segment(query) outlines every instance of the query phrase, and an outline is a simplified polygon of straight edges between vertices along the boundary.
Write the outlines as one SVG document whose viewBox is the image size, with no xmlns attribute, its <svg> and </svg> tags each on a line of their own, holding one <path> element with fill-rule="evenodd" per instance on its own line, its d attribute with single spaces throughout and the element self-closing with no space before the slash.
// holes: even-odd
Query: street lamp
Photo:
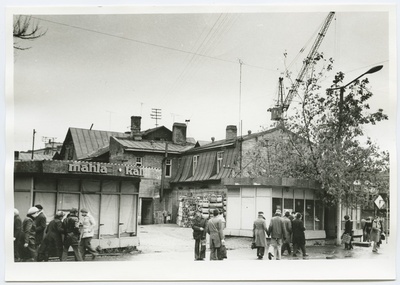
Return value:
<svg viewBox="0 0 400 285">
<path fill-rule="evenodd" d="M 367 74 L 371 74 L 376 72 L 382 69 L 384 65 L 380 65 L 372 68 L 367 71 L 348 83 L 346 85 L 338 87 L 332 88 L 327 89 L 327 91 L 333 91 L 339 89 L 340 89 L 339 111 L 338 120 L 339 120 L 338 125 L 339 123 L 337 137 L 337 141 L 339 142 L 341 137 L 342 121 L 343 98 L 344 94 L 345 88 L 363 76 Z M 341 233 L 340 235 L 341 229 L 341 200 L 339 196 L 339 202 L 337 205 L 337 234 L 336 241 L 338 245 L 340 244 L 341 240 Z"/>
<path fill-rule="evenodd" d="M 343 99 L 345 88 L 351 84 L 356 81 L 360 78 L 367 74 L 371 74 L 376 72 L 382 69 L 383 67 L 383 65 L 379 65 L 370 69 L 359 76 L 348 83 L 346 85 L 333 88 L 328 88 L 327 91 L 332 91 L 340 89 L 339 106 L 339 125 L 337 138 L 340 139 L 341 132 L 342 118 Z"/>
</svg>

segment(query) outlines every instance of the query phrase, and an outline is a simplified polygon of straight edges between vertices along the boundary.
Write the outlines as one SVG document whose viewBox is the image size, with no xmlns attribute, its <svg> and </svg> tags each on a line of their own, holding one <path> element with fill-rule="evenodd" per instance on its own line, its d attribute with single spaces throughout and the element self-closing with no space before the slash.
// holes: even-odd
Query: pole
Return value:
<svg viewBox="0 0 400 285">
<path fill-rule="evenodd" d="M 33 161 L 34 157 L 34 148 L 35 136 L 36 132 L 34 128 L 33 130 L 33 134 L 32 147 L 32 153 L 31 158 Z"/>
<path fill-rule="evenodd" d="M 386 244 L 388 243 L 389 229 L 388 227 L 389 223 L 388 210 L 389 212 L 388 196 L 386 198 Z"/>
<path fill-rule="evenodd" d="M 239 58 L 240 70 L 239 87 L 239 124 L 241 124 L 241 94 L 242 82 L 242 69 L 243 61 L 240 59 Z M 240 126 L 240 132 L 238 133 L 241 133 L 241 125 Z"/>
</svg>

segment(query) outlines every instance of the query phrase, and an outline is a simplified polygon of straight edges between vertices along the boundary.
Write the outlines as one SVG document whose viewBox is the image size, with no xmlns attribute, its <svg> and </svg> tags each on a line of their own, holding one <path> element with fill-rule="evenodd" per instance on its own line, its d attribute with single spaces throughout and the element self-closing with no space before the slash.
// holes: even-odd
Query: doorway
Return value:
<svg viewBox="0 0 400 285">
<path fill-rule="evenodd" d="M 144 225 L 153 224 L 153 199 L 149 198 L 142 198 L 141 217 L 141 224 Z"/>
</svg>

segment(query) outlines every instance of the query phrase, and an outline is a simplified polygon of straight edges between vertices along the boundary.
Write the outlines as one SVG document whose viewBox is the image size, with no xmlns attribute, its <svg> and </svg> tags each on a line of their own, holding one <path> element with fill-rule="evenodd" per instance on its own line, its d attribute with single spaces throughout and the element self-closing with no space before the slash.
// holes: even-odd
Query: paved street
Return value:
<svg viewBox="0 0 400 285">
<path fill-rule="evenodd" d="M 124 260 L 138 261 L 151 260 L 170 260 L 172 259 L 176 261 L 193 260 L 194 256 L 193 250 L 194 242 L 191 228 L 181 228 L 174 224 L 161 224 L 159 225 L 139 225 L 139 232 L 140 244 L 138 248 L 139 251 L 132 254 L 121 257 Z M 388 249 L 388 245 L 384 240 L 379 253 L 372 253 L 372 247 L 366 247 L 354 246 L 354 249 L 350 251 L 343 250 L 343 246 L 325 245 L 327 246 L 307 246 L 307 252 L 309 255 L 306 259 L 340 259 L 344 258 L 373 259 L 384 258 L 388 256 L 385 254 Z M 226 237 L 226 244 L 228 251 L 228 260 L 256 260 L 256 251 L 250 249 L 251 238 L 241 237 Z M 302 259 L 302 257 L 294 258 L 290 256 L 283 256 L 282 259 Z M 207 243 L 207 248 L 206 259 L 209 260 L 209 247 Z"/>
</svg>

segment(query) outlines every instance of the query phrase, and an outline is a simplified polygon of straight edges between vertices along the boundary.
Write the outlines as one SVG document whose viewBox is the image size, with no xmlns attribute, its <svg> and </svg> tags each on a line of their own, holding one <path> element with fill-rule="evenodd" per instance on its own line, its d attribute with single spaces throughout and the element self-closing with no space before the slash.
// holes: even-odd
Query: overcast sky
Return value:
<svg viewBox="0 0 400 285">
<path fill-rule="evenodd" d="M 20 42 L 21 46 L 30 46 L 29 50 L 15 51 L 14 66 L 14 148 L 23 151 L 30 149 L 32 145 L 32 130 L 36 130 L 35 148 L 43 148 L 42 137 L 54 137 L 62 143 L 69 127 L 88 128 L 124 132 L 129 130 L 131 115 L 142 115 L 142 130 L 154 127 L 156 122 L 150 118 L 151 108 L 162 109 L 162 120 L 158 123 L 172 130 L 173 122 L 184 122 L 188 119 L 188 136 L 197 140 L 224 139 L 226 125 L 238 125 L 241 120 L 243 135 L 249 130 L 255 132 L 271 125 L 270 113 L 266 111 L 276 103 L 278 78 L 286 66 L 293 63 L 290 70 L 295 78 L 329 10 L 316 12 L 256 12 L 248 13 L 230 13 L 226 11 L 212 11 L 208 13 L 173 13 L 110 15 L 56 15 L 35 13 L 34 19 L 46 32 L 45 36 L 30 42 Z M 335 58 L 335 71 L 343 71 L 346 75 L 346 83 L 376 65 L 385 65 L 381 71 L 368 76 L 374 97 L 371 101 L 371 110 L 383 108 L 391 120 L 367 129 L 367 134 L 384 149 L 389 149 L 395 140 L 394 132 L 396 108 L 395 94 L 389 95 L 389 64 L 395 64 L 390 60 L 389 47 L 389 16 L 388 12 L 345 11 L 337 11 L 319 50 L 326 56 Z M 240 68 L 239 59 L 243 61 L 240 93 Z M 326 78 L 326 84 L 330 83 L 335 73 L 331 73 L 332 78 Z M 299 53 L 303 47 L 307 47 L 303 53 Z"/>
</svg>

